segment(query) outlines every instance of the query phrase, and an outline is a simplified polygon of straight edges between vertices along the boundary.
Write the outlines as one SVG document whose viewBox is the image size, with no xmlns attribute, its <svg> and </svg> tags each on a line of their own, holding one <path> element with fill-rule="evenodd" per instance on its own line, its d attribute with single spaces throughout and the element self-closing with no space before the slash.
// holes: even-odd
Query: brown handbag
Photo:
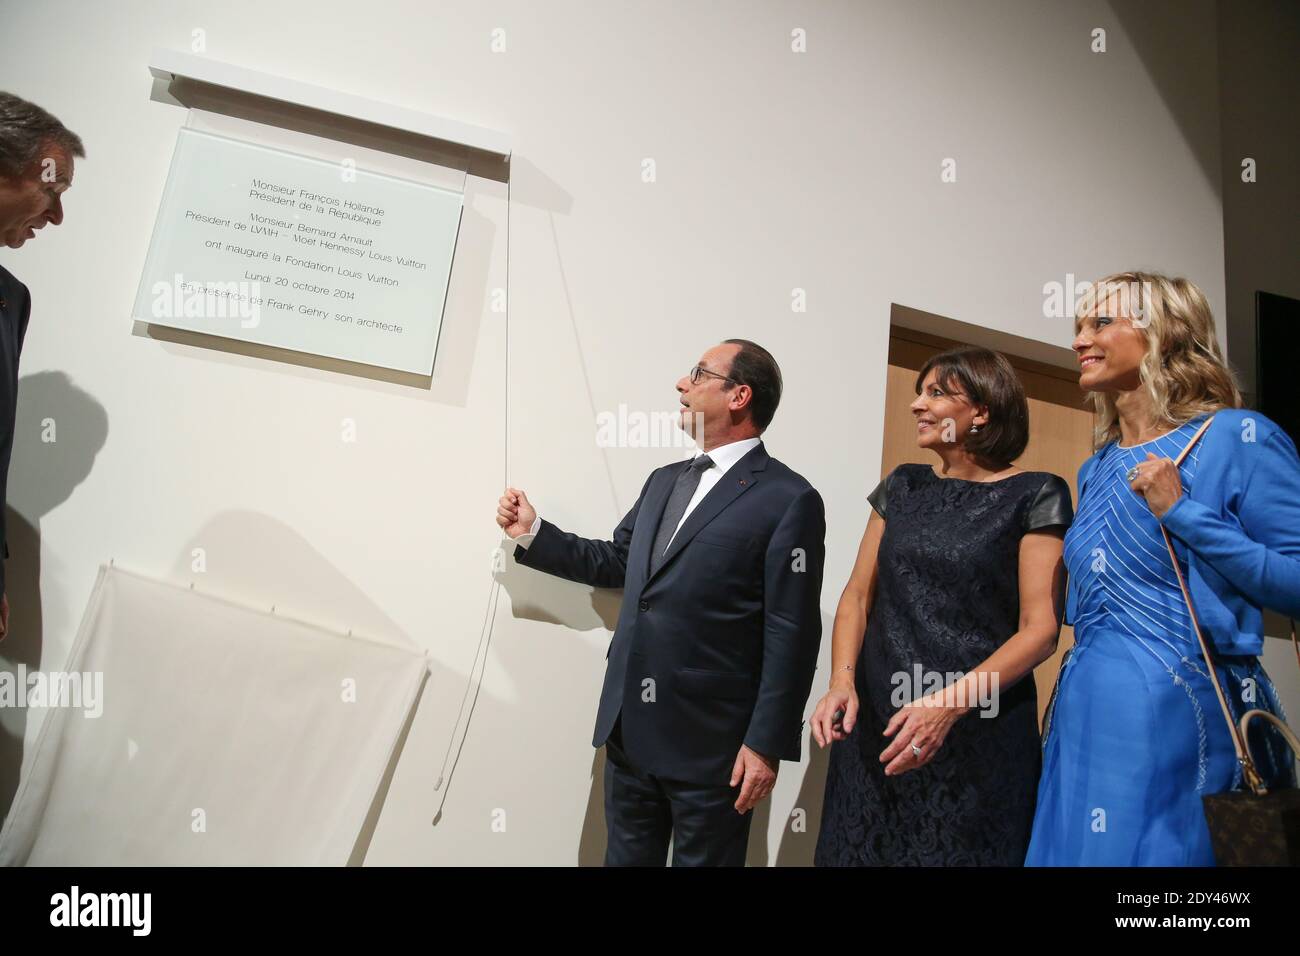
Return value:
<svg viewBox="0 0 1300 956">
<path fill-rule="evenodd" d="M 1300 789 L 1292 787 L 1268 789 L 1251 756 L 1248 744 L 1248 726 L 1253 719 L 1261 718 L 1278 728 L 1295 755 L 1300 756 L 1300 742 L 1285 723 L 1263 709 L 1252 709 L 1243 714 L 1238 725 L 1234 720 L 1218 676 L 1213 655 L 1203 634 L 1169 534 L 1161 524 L 1161 529 L 1209 675 L 1226 721 L 1245 785 L 1243 789 L 1204 795 L 1202 801 L 1216 861 L 1220 866 L 1293 866 L 1300 863 Z M 1209 426 L 1212 416 L 1198 430 L 1174 462 L 1177 467 Z M 1300 644 L 1297 640 L 1295 622 L 1291 620 L 1291 638 L 1300 663 Z"/>
</svg>

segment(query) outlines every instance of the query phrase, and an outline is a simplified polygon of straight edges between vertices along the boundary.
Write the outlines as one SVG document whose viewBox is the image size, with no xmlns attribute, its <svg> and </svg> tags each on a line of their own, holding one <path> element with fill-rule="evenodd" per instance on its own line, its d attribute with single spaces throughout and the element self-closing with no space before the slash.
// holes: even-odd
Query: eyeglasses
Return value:
<svg viewBox="0 0 1300 956">
<path fill-rule="evenodd" d="M 743 384 L 732 378 L 705 369 L 698 365 L 691 369 L 689 376 L 692 384 L 698 384 L 699 380 L 702 375 L 719 378 L 737 385 Z"/>
</svg>

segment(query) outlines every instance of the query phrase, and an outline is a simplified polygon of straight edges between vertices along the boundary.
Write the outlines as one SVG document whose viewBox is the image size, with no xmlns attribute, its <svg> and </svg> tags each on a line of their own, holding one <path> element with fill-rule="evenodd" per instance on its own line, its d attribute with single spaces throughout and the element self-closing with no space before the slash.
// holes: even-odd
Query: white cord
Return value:
<svg viewBox="0 0 1300 956">
<path fill-rule="evenodd" d="M 456 721 L 434 788 L 438 796 L 432 821 L 436 825 L 441 815 L 451 777 L 455 771 L 481 687 L 495 622 L 501 587 L 494 573 L 482 629 Z M 509 311 L 510 307 L 509 278 L 511 208 L 510 195 L 510 174 L 508 170 L 506 182 L 507 197 L 506 252 L 505 362 L 503 420 L 503 488 L 509 483 Z M 466 181 L 468 177 L 468 164 L 467 160 Z"/>
</svg>

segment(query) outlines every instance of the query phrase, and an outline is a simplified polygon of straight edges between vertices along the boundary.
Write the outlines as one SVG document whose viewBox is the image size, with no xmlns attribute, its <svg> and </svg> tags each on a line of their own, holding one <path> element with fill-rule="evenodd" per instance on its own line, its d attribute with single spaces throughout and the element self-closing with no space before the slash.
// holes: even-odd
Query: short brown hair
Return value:
<svg viewBox="0 0 1300 956">
<path fill-rule="evenodd" d="M 972 404 L 988 406 L 988 422 L 976 432 L 965 436 L 963 444 L 968 451 L 977 457 L 998 464 L 1009 464 L 1021 456 L 1028 444 L 1028 403 L 1022 384 L 1007 358 L 996 351 L 976 346 L 964 346 L 936 354 L 926 362 L 916 377 L 915 390 L 918 395 L 927 375 L 933 369 L 937 381 L 947 389 L 956 381 Z"/>
<path fill-rule="evenodd" d="M 728 375 L 734 383 L 750 386 L 752 394 L 750 405 L 752 419 L 757 430 L 761 433 L 767 428 L 774 416 L 780 401 L 783 385 L 781 371 L 773 356 L 764 348 L 749 340 L 737 338 L 726 339 L 724 344 L 735 344 L 741 347 L 733 360 Z"/>
</svg>

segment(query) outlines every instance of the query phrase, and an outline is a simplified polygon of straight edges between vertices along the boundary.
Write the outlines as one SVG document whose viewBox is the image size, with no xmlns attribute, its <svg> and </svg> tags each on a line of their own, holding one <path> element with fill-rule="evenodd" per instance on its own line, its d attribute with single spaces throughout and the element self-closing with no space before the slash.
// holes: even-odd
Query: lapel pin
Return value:
<svg viewBox="0 0 1300 956">
<path fill-rule="evenodd" d="M 746 480 L 744 479 L 739 479 L 739 484 L 743 486 L 744 485 L 746 484 Z"/>
</svg>

